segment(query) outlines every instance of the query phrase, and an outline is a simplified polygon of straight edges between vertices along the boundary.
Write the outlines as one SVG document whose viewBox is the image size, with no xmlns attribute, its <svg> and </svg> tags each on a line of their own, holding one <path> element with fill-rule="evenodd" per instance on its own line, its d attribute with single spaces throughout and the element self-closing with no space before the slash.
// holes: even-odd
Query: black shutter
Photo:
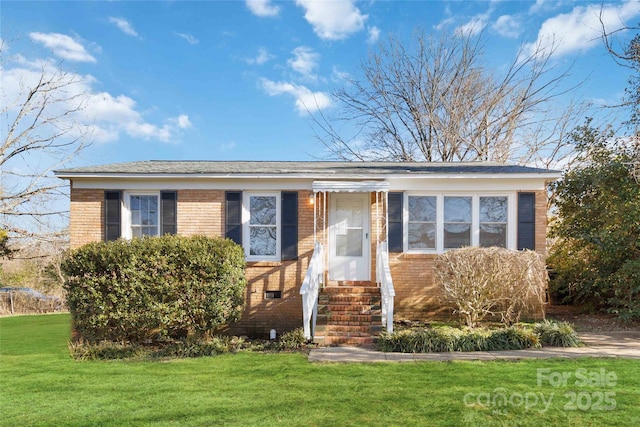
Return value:
<svg viewBox="0 0 640 427">
<path fill-rule="evenodd" d="M 177 234 L 177 192 L 173 191 L 163 191 L 161 194 L 161 226 L 160 233 L 161 235 L 170 234 Z"/>
<path fill-rule="evenodd" d="M 104 196 L 105 196 L 104 227 L 104 237 L 105 241 L 109 241 L 116 240 L 121 237 L 121 191 L 105 191 Z"/>
<path fill-rule="evenodd" d="M 281 219 L 281 260 L 298 260 L 298 192 L 282 192 L 281 197 L 281 204 L 282 208 Z"/>
<path fill-rule="evenodd" d="M 535 250 L 535 193 L 518 193 L 518 227 L 517 242 L 518 250 L 530 249 Z"/>
<path fill-rule="evenodd" d="M 388 244 L 389 252 L 403 252 L 403 193 L 399 192 L 390 192 L 388 195 Z"/>
<path fill-rule="evenodd" d="M 226 207 L 225 222 L 226 220 L 225 236 L 241 246 L 242 244 L 242 192 L 237 191 L 237 192 L 228 191 L 225 193 Z"/>
</svg>

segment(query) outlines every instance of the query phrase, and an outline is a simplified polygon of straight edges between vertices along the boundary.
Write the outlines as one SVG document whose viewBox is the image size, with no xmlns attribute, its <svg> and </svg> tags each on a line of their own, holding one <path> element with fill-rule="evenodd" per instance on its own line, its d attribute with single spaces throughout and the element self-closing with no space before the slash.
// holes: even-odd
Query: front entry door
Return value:
<svg viewBox="0 0 640 427">
<path fill-rule="evenodd" d="M 329 280 L 370 281 L 370 268 L 369 217 L 370 197 L 369 193 L 331 193 L 330 198 L 329 227 Z"/>
</svg>

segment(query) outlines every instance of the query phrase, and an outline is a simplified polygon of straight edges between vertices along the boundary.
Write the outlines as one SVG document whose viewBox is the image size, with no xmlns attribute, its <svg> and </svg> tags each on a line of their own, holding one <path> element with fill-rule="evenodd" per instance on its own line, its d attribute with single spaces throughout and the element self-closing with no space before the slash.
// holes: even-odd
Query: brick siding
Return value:
<svg viewBox="0 0 640 427">
<path fill-rule="evenodd" d="M 91 242 L 104 240 L 104 191 L 91 189 L 76 189 L 71 184 L 70 197 L 70 247 L 74 249 Z"/>
<path fill-rule="evenodd" d="M 245 308 L 241 320 L 227 329 L 231 333 L 266 337 L 271 329 L 275 329 L 280 333 L 302 326 L 302 302 L 299 290 L 313 252 L 314 238 L 314 205 L 309 203 L 310 191 L 299 191 L 298 204 L 298 260 L 278 262 L 248 262 L 246 273 L 248 284 L 245 295 Z M 424 319 L 449 316 L 451 311 L 443 307 L 440 298 L 441 294 L 434 284 L 432 274 L 434 255 L 418 254 L 390 253 L 390 265 L 396 293 L 395 304 L 395 315 L 397 319 Z M 221 190 L 179 190 L 177 211 L 178 233 L 182 235 L 202 234 L 213 237 L 224 237 L 225 212 L 224 205 L 225 192 Z M 71 187 L 71 219 L 70 223 L 71 247 L 76 248 L 90 242 L 104 240 L 104 190 L 76 189 Z M 545 254 L 547 217 L 546 191 L 536 191 L 536 250 Z M 371 199 L 371 279 L 375 281 L 377 228 L 376 223 L 376 199 L 373 193 Z M 281 291 L 282 299 L 265 299 L 265 291 Z M 379 217 L 386 215 L 381 204 L 377 210 Z M 381 228 L 381 234 L 386 232 Z"/>
</svg>

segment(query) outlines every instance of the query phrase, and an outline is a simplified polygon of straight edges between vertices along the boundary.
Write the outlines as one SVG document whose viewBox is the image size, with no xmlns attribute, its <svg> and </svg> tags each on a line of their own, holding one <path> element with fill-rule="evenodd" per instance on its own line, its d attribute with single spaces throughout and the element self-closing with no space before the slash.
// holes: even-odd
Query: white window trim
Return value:
<svg viewBox="0 0 640 427">
<path fill-rule="evenodd" d="M 132 239 L 131 201 L 131 196 L 156 196 L 158 200 L 157 222 L 158 226 L 158 237 L 160 234 L 160 202 L 161 204 L 160 195 L 160 191 L 125 191 L 123 194 L 123 205 L 121 213 L 121 233 L 123 238 L 128 239 Z"/>
<path fill-rule="evenodd" d="M 507 197 L 508 216 L 507 231 L 507 248 L 514 250 L 517 248 L 517 241 L 516 237 L 517 229 L 517 193 L 501 191 L 476 193 L 449 191 L 451 192 L 424 192 L 412 191 L 404 193 L 403 208 L 403 248 L 405 253 L 426 254 L 434 254 L 443 253 L 451 249 L 444 249 L 444 197 L 472 197 L 472 217 L 471 246 L 478 247 L 480 236 L 479 205 L 480 197 Z M 436 249 L 409 249 L 408 244 L 409 205 L 408 200 L 410 196 L 435 196 L 437 205 L 436 228 Z"/>
<path fill-rule="evenodd" d="M 245 259 L 250 262 L 271 261 L 281 261 L 281 233 L 282 229 L 281 224 L 281 192 L 249 192 L 243 191 L 242 196 L 242 244 L 245 254 Z M 250 255 L 250 229 L 249 225 L 250 221 L 250 211 L 249 209 L 250 197 L 259 196 L 276 197 L 276 254 L 272 256 L 258 255 Z"/>
</svg>

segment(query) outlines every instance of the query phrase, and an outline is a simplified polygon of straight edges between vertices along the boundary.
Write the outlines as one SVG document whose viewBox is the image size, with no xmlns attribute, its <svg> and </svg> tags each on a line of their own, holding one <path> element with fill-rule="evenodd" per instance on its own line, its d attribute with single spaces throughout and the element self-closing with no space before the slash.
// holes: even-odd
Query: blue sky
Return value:
<svg viewBox="0 0 640 427">
<path fill-rule="evenodd" d="M 316 139 L 305 107 L 329 113 L 335 108 L 330 93 L 343 85 L 345 76 L 359 77 L 359 64 L 377 43 L 392 33 L 407 40 L 417 25 L 436 36 L 441 28 L 485 30 L 486 66 L 499 69 L 513 60 L 520 46 L 555 41 L 558 47 L 552 61 L 563 67 L 573 62 L 572 82 L 586 80 L 578 96 L 599 105 L 619 101 L 626 86 L 629 71 L 615 64 L 600 42 L 598 17 L 601 7 L 610 30 L 640 22 L 640 2 L 636 0 L 610 2 L 560 1 L 244 1 L 232 1 L 110 1 L 57 2 L 3 1 L 0 6 L 3 49 L 3 87 L 6 95 L 16 91 L 19 80 L 45 65 L 62 69 L 78 77 L 79 87 L 91 100 L 79 120 L 93 130 L 94 143 L 70 164 L 75 166 L 113 162 L 156 159 L 233 160 L 309 160 L 328 156 L 323 147 Z M 623 41 L 631 35 L 620 34 Z"/>
</svg>

